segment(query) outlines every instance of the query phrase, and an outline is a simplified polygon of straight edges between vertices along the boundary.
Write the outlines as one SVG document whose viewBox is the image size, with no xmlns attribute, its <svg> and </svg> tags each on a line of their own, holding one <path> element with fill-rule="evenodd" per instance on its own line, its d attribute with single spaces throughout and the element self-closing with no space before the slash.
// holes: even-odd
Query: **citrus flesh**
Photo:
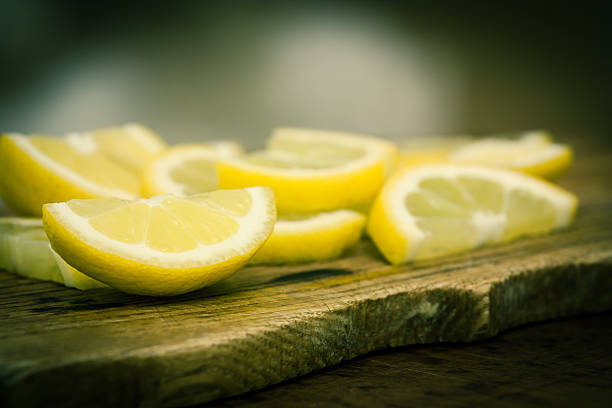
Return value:
<svg viewBox="0 0 612 408">
<path fill-rule="evenodd" d="M 266 149 L 248 154 L 237 158 L 219 161 L 217 165 L 220 187 L 225 188 L 239 188 L 258 185 L 271 187 L 274 191 L 279 211 L 288 212 L 315 212 L 332 210 L 362 205 L 371 202 L 387 176 L 392 171 L 396 157 L 396 148 L 392 143 L 376 138 L 339 132 L 305 129 L 281 128 L 276 130 L 268 141 Z"/>
<path fill-rule="evenodd" d="M 275 225 L 273 233 L 263 246 L 255 255 L 251 261 L 252 264 L 271 264 L 311 262 L 337 258 L 349 247 L 355 244 L 360 238 L 365 222 L 365 217 L 356 211 L 346 210 L 336 210 L 336 211 L 300 216 L 280 216 Z"/>
<path fill-rule="evenodd" d="M 46 203 L 64 201 L 75 198 L 114 197 L 132 199 L 141 196 L 142 167 L 147 160 L 164 148 L 164 144 L 153 133 L 138 125 L 127 125 L 121 128 L 112 128 L 89 132 L 73 133 L 61 138 L 38 135 L 27 136 L 18 134 L 4 134 L 0 141 L 0 166 L 3 176 L 0 180 L 0 194 L 7 205 L 23 215 L 41 215 L 41 206 Z"/>
<path fill-rule="evenodd" d="M 91 277 L 127 293 L 164 296 L 180 294 L 212 284 L 228 276 L 245 264 L 271 234 L 276 217 L 273 192 L 267 188 L 255 187 L 242 190 L 220 190 L 188 197 L 158 196 L 149 199 L 129 200 L 106 198 L 45 204 L 43 211 L 44 228 L 53 248 L 66 262 Z"/>
<path fill-rule="evenodd" d="M 215 190 L 219 188 L 218 178 L 216 168 L 216 163 L 219 159 L 235 157 L 242 154 L 242 148 L 236 143 L 219 141 L 202 144 L 190 144 L 174 146 L 168 149 L 150 161 L 145 172 L 143 186 L 145 196 L 149 196 L 165 194 L 184 195 L 190 195 Z"/>
<path fill-rule="evenodd" d="M 54 282 L 82 290 L 105 287 L 105 285 L 81 273 L 69 265 L 51 249 L 49 242 L 43 228 L 42 219 L 11 217 L 13 218 L 0 218 L 0 268 L 28 278 Z"/>
<path fill-rule="evenodd" d="M 445 164 L 404 168 L 393 176 L 383 188 L 372 206 L 367 227 L 368 232 L 377 246 L 391 263 L 400 263 L 460 252 L 487 244 L 510 241 L 521 236 L 540 234 L 569 225 L 573 218 L 577 207 L 577 200 L 575 196 L 548 182 L 513 171 L 474 166 Z"/>
</svg>

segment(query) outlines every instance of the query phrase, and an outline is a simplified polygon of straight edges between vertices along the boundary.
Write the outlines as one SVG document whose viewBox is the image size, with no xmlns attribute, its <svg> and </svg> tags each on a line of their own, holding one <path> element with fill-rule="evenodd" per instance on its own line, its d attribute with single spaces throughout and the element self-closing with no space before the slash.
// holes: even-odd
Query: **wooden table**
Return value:
<svg viewBox="0 0 612 408">
<path fill-rule="evenodd" d="M 468 344 L 440 344 L 421 346 L 408 346 L 370 354 L 322 371 L 266 389 L 211 403 L 201 406 L 212 408 L 352 407 L 374 408 L 381 407 L 596 407 L 612 407 L 612 313 L 597 315 L 589 315 L 526 326 L 509 331 L 489 340 Z"/>
<path fill-rule="evenodd" d="M 277 267 L 249 267 L 213 287 L 179 297 L 165 299 L 130 296 L 109 289 L 81 292 L 0 272 L 0 396 L 13 406 L 178 406 L 193 405 L 258 389 L 320 370 L 377 350 L 414 344 L 482 341 L 508 329 L 543 320 L 611 310 L 612 301 L 612 156 L 607 148 L 578 150 L 579 161 L 561 184 L 577 193 L 582 203 L 575 223 L 569 230 L 445 258 L 398 267 L 388 265 L 368 240 L 364 240 L 342 259 L 314 264 Z M 538 350 L 518 346 L 525 355 L 509 351 L 499 360 L 495 351 L 516 330 L 492 342 L 473 345 L 409 348 L 352 362 L 333 370 L 243 398 L 260 400 L 263 407 L 306 382 L 324 380 L 335 372 L 345 380 L 334 380 L 319 388 L 324 395 L 304 397 L 303 403 L 335 405 L 350 400 L 350 392 L 325 393 L 334 383 L 354 387 L 352 370 L 364 370 L 352 404 L 405 404 L 401 401 L 449 401 L 448 394 L 462 393 L 457 405 L 502 398 L 504 390 L 536 404 L 540 389 L 554 390 L 554 380 L 567 381 L 561 364 L 548 383 L 545 370 L 521 372 L 530 363 L 537 364 Z M 583 370 L 608 370 L 607 360 L 577 355 Z M 382 382 L 405 391 L 377 397 Z M 576 385 L 559 389 L 560 394 L 586 390 Z M 606 388 L 596 386 L 600 402 Z M 438 389 L 436 380 L 447 385 L 445 392 Z M 227 400 L 220 404 L 237 404 L 243 400 Z"/>
</svg>

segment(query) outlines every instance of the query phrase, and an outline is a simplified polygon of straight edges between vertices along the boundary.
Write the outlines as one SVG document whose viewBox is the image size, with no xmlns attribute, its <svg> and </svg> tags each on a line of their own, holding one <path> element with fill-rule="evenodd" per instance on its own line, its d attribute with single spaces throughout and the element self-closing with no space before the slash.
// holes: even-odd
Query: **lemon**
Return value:
<svg viewBox="0 0 612 408">
<path fill-rule="evenodd" d="M 149 161 L 168 147 L 161 137 L 150 129 L 140 124 L 135 123 L 131 123 L 121 126 L 97 129 L 89 132 L 71 133 L 65 137 L 74 138 L 77 145 L 81 139 L 90 139 L 95 143 L 99 151 L 107 156 L 133 173 L 140 177 Z"/>
<path fill-rule="evenodd" d="M 386 177 L 392 171 L 396 157 L 396 148 L 392 143 L 372 137 L 329 131 L 306 129 L 282 128 L 276 130 L 267 143 L 267 149 L 231 159 L 221 159 L 217 165 L 220 188 L 239 188 L 259 185 L 271 187 L 274 191 L 279 211 L 288 212 L 320 212 L 368 204 L 374 197 Z"/>
<path fill-rule="evenodd" d="M 336 210 L 336 211 L 313 214 L 312 215 L 279 217 L 274 227 L 274 231 L 268 240 L 252 259 L 250 263 L 257 264 L 267 263 L 272 264 L 310 262 L 336 258 L 341 255 L 344 250 L 353 245 L 359 240 L 365 221 L 365 217 L 356 211 L 346 210 Z"/>
<path fill-rule="evenodd" d="M 464 146 L 451 153 L 448 157 L 453 162 L 483 165 L 506 168 L 524 172 L 533 175 L 550 179 L 557 178 L 569 168 L 572 162 L 572 151 L 569 146 L 552 143 L 552 137 L 546 132 L 540 131 L 525 132 L 519 139 L 512 140 L 497 138 L 486 138 Z"/>
<path fill-rule="evenodd" d="M 404 140 L 399 143 L 399 165 L 413 165 L 436 162 L 447 162 L 449 154 L 461 147 L 473 142 L 473 138 L 465 135 L 450 135 L 446 136 L 427 135 Z"/>
<path fill-rule="evenodd" d="M 77 271 L 60 258 L 51 248 L 43 228 L 41 219 L 33 219 L 13 217 L 11 218 L 0 218 L 0 268 L 30 278 L 54 282 L 82 290 L 103 287 L 107 286 Z"/>
<path fill-rule="evenodd" d="M 56 138 L 38 135 L 26 136 L 18 134 L 4 134 L 0 141 L 0 171 L 3 175 L 0 181 L 0 194 L 7 205 L 21 214 L 28 215 L 40 215 L 42 203 L 65 201 L 73 198 L 114 197 L 131 199 L 141 196 L 141 168 L 146 160 L 163 148 L 163 144 L 154 135 L 138 125 L 128 125 L 123 128 L 102 130 L 86 133 L 74 133 L 61 138 Z"/>
<path fill-rule="evenodd" d="M 69 264 L 91 277 L 128 293 L 165 296 L 185 293 L 216 282 L 228 276 L 246 263 L 272 232 L 276 216 L 273 192 L 268 188 L 257 187 L 240 190 L 220 190 L 184 198 L 169 196 L 157 196 L 149 199 L 125 200 L 114 198 L 103 198 L 87 200 L 71 200 L 67 202 L 46 204 L 43 208 L 44 227 L 53 249 Z"/>
<path fill-rule="evenodd" d="M 144 174 L 143 188 L 145 196 L 149 196 L 165 194 L 184 195 L 190 195 L 219 189 L 216 167 L 216 162 L 221 158 L 229 158 L 237 156 L 243 153 L 241 146 L 232 142 L 219 141 L 202 144 L 190 144 L 174 146 L 166 150 L 150 161 Z"/>
<path fill-rule="evenodd" d="M 570 225 L 577 207 L 577 197 L 546 181 L 513 171 L 475 166 L 446 164 L 432 165 L 405 168 L 394 175 L 385 185 L 373 204 L 367 226 L 367 231 L 379 249 L 390 262 L 394 264 L 444 255 L 475 248 L 482 245 L 508 241 L 526 235 L 540 234 Z"/>
</svg>

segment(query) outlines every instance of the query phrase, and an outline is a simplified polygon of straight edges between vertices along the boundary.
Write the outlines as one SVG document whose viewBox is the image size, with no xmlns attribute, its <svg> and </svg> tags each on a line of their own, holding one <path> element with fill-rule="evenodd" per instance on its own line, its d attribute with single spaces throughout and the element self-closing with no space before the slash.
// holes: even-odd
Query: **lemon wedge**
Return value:
<svg viewBox="0 0 612 408">
<path fill-rule="evenodd" d="M 168 147 L 161 137 L 150 129 L 138 123 L 132 123 L 121 126 L 97 129 L 89 132 L 73 133 L 66 136 L 68 138 L 74 138 L 75 144 L 79 144 L 81 139 L 89 139 L 93 141 L 100 152 L 104 154 L 133 173 L 140 177 L 149 161 Z"/>
<path fill-rule="evenodd" d="M 373 204 L 367 226 L 367 231 L 379 249 L 390 262 L 394 264 L 444 255 L 472 249 L 482 245 L 508 241 L 526 235 L 540 234 L 568 226 L 573 219 L 577 206 L 577 198 L 572 194 L 550 183 L 518 172 L 477 166 L 447 165 L 432 165 L 403 168 L 387 182 Z"/>
<path fill-rule="evenodd" d="M 163 147 L 163 143 L 152 133 L 137 125 L 128 125 L 123 128 L 111 129 L 80 133 L 73 133 L 61 138 L 56 138 L 39 135 L 26 136 L 18 134 L 4 134 L 0 141 L 0 171 L 3 176 L 0 180 L 0 194 L 7 205 L 22 215 L 40 215 L 42 203 L 64 201 L 75 198 L 114 197 L 132 199 L 141 196 L 141 169 L 151 156 L 157 154 Z"/>
<path fill-rule="evenodd" d="M 347 248 L 355 244 L 360 238 L 365 222 L 365 217 L 358 212 L 350 210 L 336 210 L 336 211 L 305 215 L 279 217 L 274 227 L 274 231 L 268 240 L 252 259 L 251 264 L 268 264 L 299 263 L 326 260 L 339 257 Z"/>
<path fill-rule="evenodd" d="M 232 159 L 221 159 L 217 166 L 220 188 L 239 188 L 259 185 L 271 187 L 274 191 L 279 211 L 290 212 L 320 212 L 369 204 L 394 166 L 396 157 L 396 149 L 393 144 L 382 139 L 339 132 L 305 129 L 281 128 L 276 130 L 268 141 L 266 149 Z"/>
<path fill-rule="evenodd" d="M 71 266 L 93 278 L 128 293 L 165 296 L 185 293 L 214 283 L 230 275 L 246 263 L 272 232 L 276 216 L 273 192 L 268 188 L 257 187 L 241 190 L 220 190 L 184 198 L 169 196 L 157 196 L 149 199 L 127 200 L 104 198 L 45 204 L 43 208 L 44 227 L 53 249 Z"/>
<path fill-rule="evenodd" d="M 450 154 L 456 150 L 474 141 L 472 137 L 465 135 L 449 135 L 445 136 L 431 135 L 422 135 L 422 136 L 405 139 L 398 143 L 399 153 L 399 165 L 419 165 L 427 163 L 442 162 L 447 162 Z"/>
<path fill-rule="evenodd" d="M 181 195 L 189 195 L 216 190 L 219 186 L 216 168 L 216 163 L 219 159 L 236 157 L 242 154 L 243 150 L 239 144 L 227 141 L 219 141 L 202 144 L 188 144 L 174 146 L 166 150 L 150 161 L 145 172 L 143 186 L 145 196 L 168 194 Z"/>
<path fill-rule="evenodd" d="M 69 265 L 51 249 L 49 242 L 43 228 L 41 219 L 35 219 L 12 217 L 10 218 L 0 218 L 0 268 L 29 278 L 54 282 L 82 290 L 105 287 L 105 285 L 81 273 Z"/>
<path fill-rule="evenodd" d="M 547 132 L 541 131 L 525 132 L 519 139 L 486 138 L 466 145 L 452 152 L 448 157 L 451 161 L 463 164 L 473 164 L 512 169 L 536 176 L 552 179 L 559 177 L 572 165 L 572 151 L 569 146 L 552 143 L 552 138 Z"/>
</svg>

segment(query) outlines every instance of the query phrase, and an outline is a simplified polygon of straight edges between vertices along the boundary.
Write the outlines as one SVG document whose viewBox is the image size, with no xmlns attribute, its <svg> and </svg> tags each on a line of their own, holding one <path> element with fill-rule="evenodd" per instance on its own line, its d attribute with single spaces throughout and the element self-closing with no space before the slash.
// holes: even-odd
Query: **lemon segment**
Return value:
<svg viewBox="0 0 612 408">
<path fill-rule="evenodd" d="M 243 154 L 243 150 L 239 144 L 227 141 L 213 141 L 203 144 L 188 144 L 171 147 L 150 161 L 145 171 L 143 187 L 145 196 L 168 194 L 179 195 L 191 195 L 215 190 L 219 188 L 218 178 L 216 168 L 216 162 L 222 158 L 231 158 Z"/>
<path fill-rule="evenodd" d="M 34 219 L 13 217 L 11 218 L 0 218 L 0 268 L 25 277 L 41 280 L 50 281 L 83 290 L 95 288 L 107 287 L 106 285 L 94 280 L 72 268 L 51 249 L 46 235 L 44 231 L 41 219 Z"/>
<path fill-rule="evenodd" d="M 155 135 L 141 126 L 132 124 L 121 128 L 104 129 L 90 132 L 73 133 L 61 138 L 56 138 L 38 135 L 26 136 L 18 134 L 4 134 L 0 142 L 0 170 L 4 176 L 0 179 L 0 194 L 7 205 L 23 215 L 40 215 L 42 203 L 65 201 L 74 198 L 115 197 L 132 199 L 141 195 L 141 172 L 145 161 L 165 147 L 164 143 Z"/>
<path fill-rule="evenodd" d="M 577 206 L 577 199 L 573 194 L 545 181 L 512 171 L 475 166 L 445 164 L 431 164 L 399 170 L 384 186 L 372 207 L 367 227 L 368 232 L 379 249 L 390 262 L 395 264 L 460 252 L 487 244 L 505 242 L 522 236 L 540 234 L 568 226 L 573 219 Z"/>
<path fill-rule="evenodd" d="M 472 164 L 506 168 L 549 179 L 557 178 L 569 168 L 573 160 L 572 150 L 569 146 L 552 143 L 552 138 L 548 133 L 541 131 L 532 131 L 524 133 L 518 140 L 509 140 L 497 138 L 488 138 L 469 144 L 454 151 L 448 157 L 451 161 L 463 164 Z"/>
<path fill-rule="evenodd" d="M 67 136 L 76 138 L 78 144 L 83 139 L 92 139 L 101 153 L 102 153 L 134 174 L 140 177 L 149 161 L 168 147 L 161 137 L 150 129 L 138 123 L 131 123 L 121 126 L 97 129 L 90 132 L 73 133 Z"/>
<path fill-rule="evenodd" d="M 149 199 L 129 200 L 112 199 L 72 200 L 66 203 L 46 204 L 43 209 L 44 227 L 53 248 L 67 263 L 91 277 L 128 293 L 165 296 L 180 294 L 207 286 L 227 277 L 244 265 L 271 234 L 276 217 L 273 192 L 268 188 L 257 187 L 236 191 L 218 191 L 185 198 L 170 196 L 157 196 Z M 98 209 L 94 215 L 93 207 Z"/>
<path fill-rule="evenodd" d="M 252 264 L 275 264 L 311 262 L 331 259 L 339 257 L 347 248 L 355 244 L 360 238 L 365 222 L 365 217 L 360 213 L 349 210 L 337 210 L 307 216 L 280 218 L 275 224 L 273 233 L 263 246 L 255 255 L 251 261 Z"/>
<path fill-rule="evenodd" d="M 281 128 L 276 130 L 268 142 L 267 149 L 232 159 L 222 159 L 216 164 L 221 188 L 238 188 L 261 185 L 271 187 L 275 194 L 279 211 L 288 212 L 315 212 L 326 211 L 369 204 L 394 166 L 396 158 L 396 149 L 392 143 L 376 138 L 337 132 L 306 129 Z"/>
</svg>

